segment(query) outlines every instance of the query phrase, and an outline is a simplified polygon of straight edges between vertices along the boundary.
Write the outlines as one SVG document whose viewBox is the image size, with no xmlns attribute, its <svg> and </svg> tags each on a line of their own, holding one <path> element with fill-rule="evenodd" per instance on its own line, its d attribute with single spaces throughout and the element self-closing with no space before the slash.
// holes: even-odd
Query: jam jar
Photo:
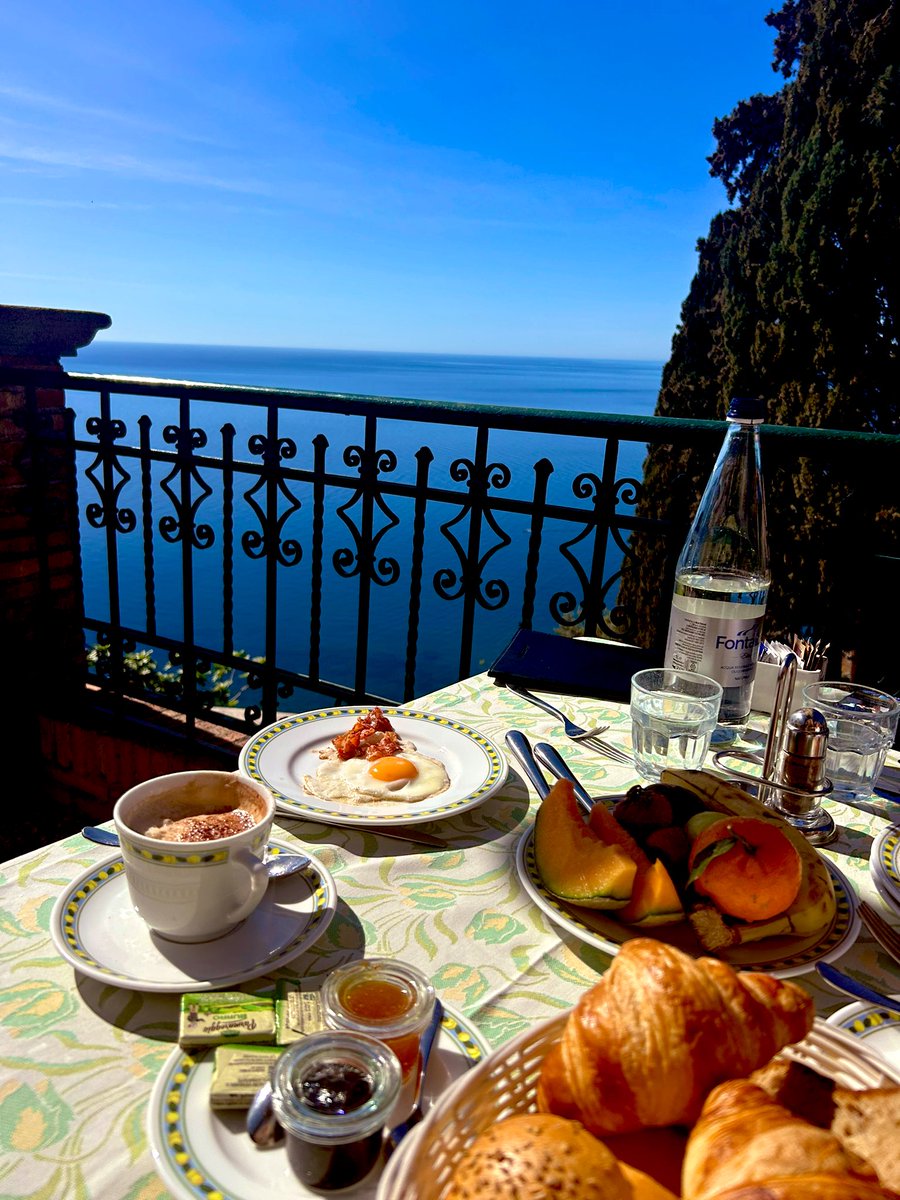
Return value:
<svg viewBox="0 0 900 1200">
<path fill-rule="evenodd" d="M 326 1191 L 349 1188 L 363 1180 L 379 1158 L 385 1125 L 395 1104 L 401 1084 L 401 1070 L 395 1054 L 380 1041 L 359 1033 L 326 1030 L 303 1038 L 287 1048 L 274 1065 L 272 1084 L 274 1113 L 285 1132 L 288 1158 L 295 1175 L 309 1188 Z"/>
<path fill-rule="evenodd" d="M 386 958 L 370 958 L 348 963 L 330 972 L 323 982 L 321 997 L 326 1023 L 333 1028 L 365 1033 L 377 1038 L 393 1050 L 400 1062 L 403 1079 L 409 1078 L 417 1064 L 421 1035 L 433 1012 L 435 995 L 434 988 L 422 973 L 410 965 L 400 961 Z"/>
</svg>

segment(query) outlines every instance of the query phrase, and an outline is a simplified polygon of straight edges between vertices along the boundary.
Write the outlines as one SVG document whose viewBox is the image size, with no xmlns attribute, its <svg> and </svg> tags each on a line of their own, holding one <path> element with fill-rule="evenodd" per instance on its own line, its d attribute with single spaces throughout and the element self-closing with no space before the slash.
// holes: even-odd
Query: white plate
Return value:
<svg viewBox="0 0 900 1200">
<path fill-rule="evenodd" d="M 827 1018 L 828 1023 L 851 1034 L 863 1041 L 866 1047 L 880 1053 L 896 1074 L 900 1074 L 900 1015 L 889 1012 L 883 1008 L 867 1002 L 854 1002 L 842 1008 Z M 900 995 L 891 995 L 891 999 L 900 1000 Z"/>
<path fill-rule="evenodd" d="M 551 895 L 543 885 L 534 862 L 532 827 L 521 839 L 517 847 L 516 864 L 521 882 L 532 899 L 555 924 L 586 944 L 612 955 L 616 954 L 623 943 L 635 937 L 648 936 L 677 947 L 693 955 L 708 954 L 695 938 L 688 922 L 655 926 L 643 930 L 617 922 L 613 915 L 569 904 Z M 761 969 L 777 977 L 786 978 L 812 971 L 817 961 L 830 961 L 841 956 L 857 937 L 860 927 L 856 895 L 851 885 L 832 863 L 825 859 L 835 886 L 837 913 L 831 928 L 826 934 L 805 940 L 793 937 L 776 937 L 723 951 L 716 955 L 736 968 Z"/>
<path fill-rule="evenodd" d="M 873 844 L 870 856 L 870 867 L 882 892 L 887 892 L 891 901 L 895 907 L 900 906 L 900 827 L 892 825 L 884 829 Z"/>
<path fill-rule="evenodd" d="M 900 917 L 900 899 L 892 888 L 888 879 L 872 859 L 871 865 L 870 876 L 879 894 L 891 912 Z"/>
<path fill-rule="evenodd" d="M 260 905 L 239 927 L 221 938 L 205 943 L 176 943 L 154 936 L 132 907 L 121 854 L 116 852 L 78 877 L 58 898 L 51 916 L 51 934 L 56 950 L 80 972 L 103 983 L 150 992 L 186 992 L 226 987 L 268 972 L 293 959 L 316 942 L 326 930 L 336 910 L 337 891 L 329 871 L 310 854 L 310 867 L 270 883 Z M 297 853 L 297 847 L 271 840 L 268 847 L 286 853 Z"/>
<path fill-rule="evenodd" d="M 246 743 L 239 757 L 239 771 L 267 786 L 274 793 L 279 811 L 337 825 L 408 825 L 458 814 L 483 802 L 503 785 L 507 772 L 506 759 L 492 740 L 451 718 L 412 709 L 384 707 L 383 711 L 400 737 L 413 742 L 421 754 L 442 761 L 451 781 L 448 790 L 420 802 L 374 801 L 362 804 L 318 798 L 305 792 L 302 777 L 315 774 L 321 762 L 318 751 L 324 749 L 337 734 L 349 731 L 359 716 L 371 710 L 371 706 L 317 710 L 288 717 L 260 731 Z"/>
<path fill-rule="evenodd" d="M 212 1049 L 191 1053 L 176 1048 L 166 1062 L 153 1088 L 148 1107 L 148 1135 L 156 1169 L 174 1196 L 188 1200 L 294 1200 L 312 1197 L 321 1200 L 323 1193 L 308 1190 L 290 1170 L 283 1142 L 270 1149 L 256 1148 L 245 1131 L 245 1111 L 214 1112 L 209 1108 L 208 1097 L 214 1055 Z M 446 1006 L 443 1024 L 431 1057 L 426 1078 L 424 1105 L 426 1109 L 457 1079 L 489 1053 L 476 1032 L 462 1017 Z M 355 1200 L 375 1196 L 380 1170 L 378 1166 L 352 1194 Z M 404 1090 L 389 1125 L 404 1118 L 409 1108 L 409 1097 Z"/>
</svg>

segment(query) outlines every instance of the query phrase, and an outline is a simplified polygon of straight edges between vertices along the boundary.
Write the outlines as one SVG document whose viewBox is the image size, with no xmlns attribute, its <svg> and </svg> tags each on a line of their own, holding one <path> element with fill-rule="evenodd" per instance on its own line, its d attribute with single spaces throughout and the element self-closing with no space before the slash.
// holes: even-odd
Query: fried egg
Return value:
<svg viewBox="0 0 900 1200">
<path fill-rule="evenodd" d="M 307 792 L 320 798 L 357 803 L 376 801 L 417 802 L 441 793 L 449 787 L 449 777 L 443 765 L 438 761 L 418 753 L 412 743 L 403 743 L 400 753 L 372 760 L 363 758 L 339 759 L 336 755 L 325 757 L 314 776 L 305 776 L 303 782 Z"/>
</svg>

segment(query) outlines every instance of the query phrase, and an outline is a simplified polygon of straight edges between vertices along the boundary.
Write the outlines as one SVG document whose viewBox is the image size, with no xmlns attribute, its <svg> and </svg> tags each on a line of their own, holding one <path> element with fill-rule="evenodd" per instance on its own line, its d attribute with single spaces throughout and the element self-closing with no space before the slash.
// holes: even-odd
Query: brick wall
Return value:
<svg viewBox="0 0 900 1200">
<path fill-rule="evenodd" d="M 199 740 L 187 741 L 180 717 L 149 705 L 126 704 L 114 714 L 101 712 L 92 701 L 98 698 L 84 685 L 82 603 L 74 457 L 66 439 L 65 392 L 55 388 L 33 389 L 0 381 L 0 625 L 4 675 L 5 743 L 16 756 L 21 782 L 5 804 L 0 830 L 0 857 L 8 858 L 78 831 L 82 825 L 108 819 L 118 796 L 130 786 L 152 776 L 197 767 L 235 769 L 242 736 L 232 739 L 216 730 L 201 728 Z M 60 357 L 71 356 L 111 322 L 104 314 L 0 306 L 0 369 L 61 371 Z M 60 435 L 47 447 L 46 434 Z M 40 450 L 32 434 L 41 433 Z"/>
</svg>

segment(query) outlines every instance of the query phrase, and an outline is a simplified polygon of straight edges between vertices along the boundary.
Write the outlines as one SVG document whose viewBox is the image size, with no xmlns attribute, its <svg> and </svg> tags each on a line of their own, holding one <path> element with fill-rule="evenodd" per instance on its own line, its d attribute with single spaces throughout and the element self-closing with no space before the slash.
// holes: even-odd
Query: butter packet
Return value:
<svg viewBox="0 0 900 1200">
<path fill-rule="evenodd" d="M 275 1039 L 275 1020 L 274 1001 L 272 997 L 260 997 L 240 992 L 205 992 L 184 994 L 181 998 L 179 1029 L 179 1043 L 184 1047 L 215 1045 L 225 1043 L 272 1043 Z"/>
<path fill-rule="evenodd" d="M 325 1029 L 326 1025 L 320 996 L 321 976 L 312 980 L 290 980 L 282 979 L 278 981 L 275 1003 L 276 1027 L 276 1041 L 280 1046 L 288 1044 L 310 1034 Z"/>
<path fill-rule="evenodd" d="M 209 1096 L 210 1107 L 214 1109 L 247 1109 L 261 1086 L 270 1079 L 273 1066 L 282 1052 L 280 1047 L 268 1045 L 220 1045 L 215 1048 L 214 1064 Z"/>
</svg>

